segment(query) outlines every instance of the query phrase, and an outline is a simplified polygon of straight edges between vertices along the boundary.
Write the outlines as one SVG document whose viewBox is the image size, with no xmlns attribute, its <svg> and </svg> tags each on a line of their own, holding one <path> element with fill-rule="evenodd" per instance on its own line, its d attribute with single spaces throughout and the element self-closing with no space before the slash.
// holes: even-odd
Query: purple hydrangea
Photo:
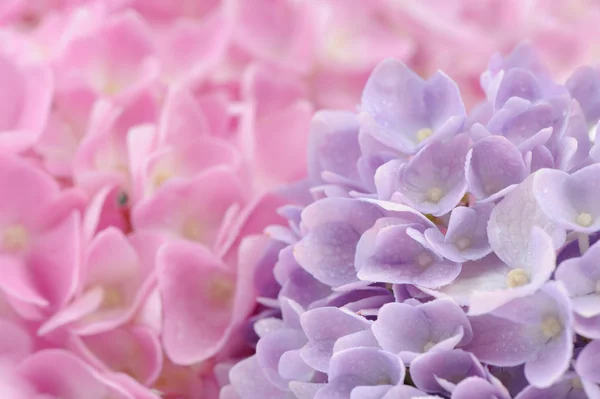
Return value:
<svg viewBox="0 0 600 399">
<path fill-rule="evenodd" d="M 456 84 L 441 71 L 425 80 L 394 59 L 383 62 L 371 74 L 356 113 L 345 111 L 321 111 L 315 116 L 310 132 L 307 186 L 313 200 L 283 207 L 280 213 L 289 220 L 289 227 L 270 227 L 267 232 L 279 256 L 264 256 L 260 271 L 274 275 L 257 286 L 263 308 L 253 325 L 257 353 L 235 364 L 229 374 L 228 399 L 440 399 L 600 399 L 600 144 L 593 141 L 600 114 L 600 71 L 591 67 L 580 68 L 562 85 L 553 81 L 531 46 L 522 43 L 509 56 L 495 55 L 480 80 L 487 99 L 468 115 Z"/>
</svg>

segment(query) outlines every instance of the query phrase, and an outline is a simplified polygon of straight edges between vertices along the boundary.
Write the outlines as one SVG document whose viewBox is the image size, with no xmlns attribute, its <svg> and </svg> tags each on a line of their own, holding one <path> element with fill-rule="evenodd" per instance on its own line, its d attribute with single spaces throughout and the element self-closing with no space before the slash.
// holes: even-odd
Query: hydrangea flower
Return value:
<svg viewBox="0 0 600 399">
<path fill-rule="evenodd" d="M 474 333 L 468 318 L 486 316 L 537 293 L 556 268 L 555 250 L 562 246 L 582 272 L 564 283 L 574 310 L 571 329 L 578 334 L 574 354 L 596 353 L 582 339 L 600 339 L 600 316 L 584 306 L 594 300 L 582 252 L 596 253 L 590 231 L 564 223 L 574 211 L 598 216 L 569 196 L 560 212 L 550 212 L 543 188 L 546 173 L 557 187 L 600 161 L 599 147 L 588 138 L 598 121 L 598 70 L 583 66 L 559 86 L 525 43 L 507 58 L 497 55 L 484 67 L 493 50 L 506 50 L 528 35 L 556 74 L 593 55 L 598 5 L 582 13 L 580 0 L 567 9 L 559 4 L 485 0 L 472 5 L 459 1 L 324 0 L 316 2 L 285 0 L 4 0 L 0 5 L 0 164 L 0 396 L 10 398 L 262 398 L 467 398 L 475 390 L 504 399 L 506 391 L 485 363 L 466 352 Z M 589 393 L 596 382 L 585 356 L 548 388 L 563 384 L 576 373 Z M 420 336 L 385 337 L 396 326 L 395 312 L 418 323 Z M 471 113 L 474 101 L 487 99 Z"/>
<path fill-rule="evenodd" d="M 454 83 L 442 72 L 423 80 L 399 61 L 383 61 L 368 79 L 358 111 L 321 111 L 314 117 L 310 132 L 308 162 L 308 190 L 313 198 L 308 204 L 280 209 L 289 226 L 267 228 L 269 239 L 283 246 L 272 261 L 276 288 L 261 300 L 276 310 L 254 324 L 260 336 L 257 354 L 235 365 L 230 372 L 231 385 L 224 388 L 228 398 L 347 398 L 351 399 L 431 397 L 452 399 L 597 398 L 600 392 L 596 369 L 600 321 L 596 259 L 599 251 L 595 189 L 599 172 L 591 130 L 598 122 L 592 93 L 596 79 L 577 70 L 565 86 L 554 82 L 532 46 L 523 43 L 507 56 L 495 55 L 480 79 L 487 98 L 467 116 Z M 287 324 L 286 313 L 291 299 L 301 301 L 294 316 L 301 321 L 285 328 L 276 340 L 263 335 L 265 326 Z M 276 353 L 276 362 L 258 372 L 263 353 Z"/>
</svg>

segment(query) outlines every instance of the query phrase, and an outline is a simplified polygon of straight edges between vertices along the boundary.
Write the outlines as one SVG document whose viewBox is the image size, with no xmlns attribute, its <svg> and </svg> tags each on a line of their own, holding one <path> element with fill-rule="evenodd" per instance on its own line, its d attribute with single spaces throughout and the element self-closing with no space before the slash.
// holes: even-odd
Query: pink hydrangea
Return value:
<svg viewBox="0 0 600 399">
<path fill-rule="evenodd" d="M 400 1 L 396 0 L 6 0 L 0 1 L 0 240 L 0 398 L 218 398 L 221 387 L 228 384 L 228 371 L 236 361 L 251 354 L 257 339 L 251 327 L 253 316 L 273 313 L 272 266 L 280 249 L 259 235 L 268 226 L 284 223 L 276 210 L 292 199 L 301 203 L 309 125 L 316 109 L 354 107 L 372 69 L 384 58 L 400 58 L 424 75 L 443 68 L 461 85 L 470 105 L 483 96 L 479 91 L 479 75 L 493 51 L 506 50 L 526 36 L 538 45 L 558 76 L 577 64 L 595 60 L 598 8 L 584 0 L 565 2 L 486 0 L 476 3 L 457 0 Z"/>
</svg>

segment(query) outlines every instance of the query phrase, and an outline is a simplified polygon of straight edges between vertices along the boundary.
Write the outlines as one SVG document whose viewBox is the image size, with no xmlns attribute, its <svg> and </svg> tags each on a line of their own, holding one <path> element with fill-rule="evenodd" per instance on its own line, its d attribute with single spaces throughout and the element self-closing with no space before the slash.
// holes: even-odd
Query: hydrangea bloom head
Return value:
<svg viewBox="0 0 600 399">
<path fill-rule="evenodd" d="M 274 270 L 280 291 L 268 301 L 285 316 L 285 304 L 296 303 L 301 323 L 287 324 L 285 330 L 265 331 L 266 318 L 254 325 L 260 336 L 257 355 L 232 367 L 230 393 L 238 398 L 383 398 L 400 397 L 479 398 L 598 397 L 599 387 L 592 365 L 600 329 L 597 268 L 594 259 L 599 249 L 595 193 L 599 171 L 589 127 L 598 123 L 593 104 L 575 85 L 584 85 L 579 70 L 565 87 L 553 82 L 531 46 L 521 44 L 508 58 L 494 57 L 481 79 L 488 98 L 473 113 L 466 115 L 455 84 L 441 72 L 424 81 L 398 61 L 386 60 L 372 72 L 356 115 L 345 111 L 323 111 L 314 118 L 309 143 L 308 169 L 313 201 L 301 209 L 281 211 L 289 219 L 289 230 L 269 229 L 272 239 L 288 246 L 281 249 Z M 250 365 L 269 353 L 271 367 L 262 375 Z M 398 362 L 406 368 L 407 379 L 398 381 Z M 250 377 L 256 383 L 248 390 Z"/>
</svg>

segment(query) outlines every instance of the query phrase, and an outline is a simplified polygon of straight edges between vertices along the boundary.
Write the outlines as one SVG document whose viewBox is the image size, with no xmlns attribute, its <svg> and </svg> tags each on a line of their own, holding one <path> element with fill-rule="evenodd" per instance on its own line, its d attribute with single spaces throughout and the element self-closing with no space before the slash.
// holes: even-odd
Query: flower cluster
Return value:
<svg viewBox="0 0 600 399">
<path fill-rule="evenodd" d="M 440 75 L 422 103 L 398 109 L 415 119 L 417 141 L 405 138 L 397 143 L 394 124 L 404 123 L 394 104 L 367 99 L 360 121 L 352 113 L 326 113 L 316 118 L 311 143 L 307 141 L 314 109 L 327 107 L 352 109 L 371 71 L 386 56 L 404 60 L 424 74 L 437 67 L 445 67 L 463 86 L 469 102 L 482 95 L 473 82 L 492 49 L 510 46 L 528 35 L 543 50 L 555 73 L 576 61 L 594 57 L 592 40 L 599 8 L 580 0 L 566 7 L 539 0 L 528 9 L 521 0 L 0 0 L 0 398 L 217 398 L 234 362 L 253 353 L 257 335 L 248 326 L 257 320 L 261 336 L 284 325 L 283 341 L 276 335 L 258 342 L 259 354 L 291 340 L 300 348 L 306 340 L 299 318 L 306 308 L 331 308 L 325 318 L 350 318 L 357 333 L 370 325 L 371 313 L 394 299 L 384 284 L 363 284 L 381 271 L 374 263 L 358 274 L 353 265 L 356 246 L 364 232 L 369 231 L 359 246 L 365 263 L 372 257 L 379 230 L 392 221 L 419 263 L 438 262 L 441 275 L 418 275 L 416 268 L 395 291 L 423 298 L 469 268 L 467 260 L 475 261 L 491 253 L 483 225 L 492 211 L 492 203 L 546 161 L 569 171 L 579 166 L 589 149 L 584 148 L 577 127 L 565 126 L 570 133 L 553 134 L 542 121 L 537 138 L 516 145 L 482 140 L 470 155 L 469 192 L 488 198 L 490 204 L 456 210 L 454 234 L 465 247 L 458 252 L 438 229 L 466 189 L 449 151 L 448 180 L 437 174 L 431 154 L 447 144 L 433 143 L 436 138 L 457 136 L 451 148 L 460 157 L 471 143 L 456 135 L 465 126 L 464 109 L 451 83 Z M 535 69 L 530 102 L 501 99 L 520 87 L 498 88 L 505 68 L 500 59 L 486 77 L 489 96 L 497 97 L 491 109 L 479 108 L 477 122 L 494 115 L 491 132 L 520 120 L 519 112 L 545 113 L 561 111 L 561 94 Z M 278 388 L 257 397 L 288 395 L 287 379 L 313 390 L 330 363 L 324 357 L 309 367 L 298 353 L 280 346 L 289 370 L 265 369 Z M 407 176 L 431 161 L 431 173 L 444 180 L 425 193 L 432 200 L 425 209 L 418 190 L 397 190 L 399 184 L 409 183 L 384 177 L 404 165 L 397 158 L 423 149 L 403 174 Z M 301 224 L 299 207 L 284 207 L 281 216 L 274 211 L 292 199 L 306 202 L 305 185 L 293 183 L 306 176 L 305 148 L 311 144 L 310 179 L 317 196 L 343 201 L 306 209 Z M 401 201 L 431 217 L 415 211 L 383 210 L 378 205 L 367 204 L 349 193 L 392 195 L 396 190 L 407 197 Z M 492 178 L 484 173 L 498 173 L 481 153 L 489 150 L 511 159 L 510 173 Z M 574 96 L 587 97 L 585 85 L 594 81 L 595 71 L 581 70 L 570 88 Z M 579 102 L 590 123 L 596 119 L 594 98 Z M 404 368 L 387 355 L 394 383 L 403 379 Z M 473 321 L 464 321 L 461 348 L 471 341 Z M 356 144 L 358 125 L 366 129 L 360 149 Z M 515 271 L 510 277 L 517 283 L 530 277 Z M 594 224 L 594 214 L 579 216 L 582 223 Z M 420 257 L 422 242 L 436 249 Z M 250 382 L 265 381 L 258 367 Z M 259 235 L 267 225 L 276 240 Z M 579 108 L 568 109 L 575 125 Z M 282 262 L 273 278 L 272 262 Z M 281 227 L 289 219 L 292 230 Z"/>
<path fill-rule="evenodd" d="M 236 364 L 229 373 L 231 384 L 221 393 L 226 399 L 437 398 L 467 399 L 600 398 L 600 244 L 596 233 L 600 230 L 600 143 L 593 144 L 600 116 L 600 71 L 587 66 L 576 70 L 563 86 L 554 82 L 529 44 L 523 43 L 506 57 L 495 55 L 480 80 L 487 99 L 467 115 L 457 85 L 441 71 L 424 80 L 399 61 L 389 59 L 377 66 L 367 83 L 357 112 L 319 111 L 313 119 L 309 141 L 308 163 L 311 202 L 304 206 L 290 205 L 281 209 L 290 227 L 268 227 L 267 234 L 281 249 L 273 247 L 263 259 L 263 268 L 273 267 L 274 280 L 261 288 L 266 309 L 254 326 L 259 338 L 255 355 Z"/>
</svg>

